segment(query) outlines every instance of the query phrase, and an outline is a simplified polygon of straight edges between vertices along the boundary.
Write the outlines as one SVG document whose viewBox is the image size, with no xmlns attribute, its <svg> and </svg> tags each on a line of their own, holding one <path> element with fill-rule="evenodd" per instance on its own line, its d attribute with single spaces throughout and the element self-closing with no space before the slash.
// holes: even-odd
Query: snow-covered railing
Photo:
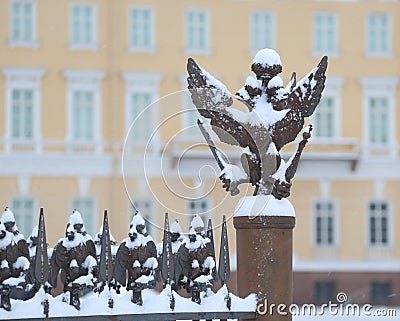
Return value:
<svg viewBox="0 0 400 321">
<path fill-rule="evenodd" d="M 189 236 L 177 241 L 178 230 L 176 221 L 169 227 L 168 213 L 165 217 L 163 242 L 156 246 L 146 231 L 143 219 L 139 214 L 132 220 L 128 237 L 122 243 L 116 252 L 109 229 L 107 212 L 105 211 L 102 229 L 97 238 L 97 255 L 95 260 L 91 255 L 89 237 L 84 234 L 84 226 L 79 213 L 74 211 L 67 226 L 66 237 L 61 239 L 48 257 L 44 216 L 41 208 L 37 234 L 30 237 L 30 241 L 35 240 L 36 249 L 31 251 L 30 265 L 18 270 L 19 278 L 9 275 L 5 277 L 8 267 L 15 267 L 15 263 L 1 259 L 7 251 L 22 247 L 22 243 L 16 243 L 18 232 L 12 234 L 0 221 L 0 289 L 1 301 L 0 320 L 98 320 L 201 320 L 252 319 L 256 318 L 256 297 L 253 293 L 246 298 L 240 298 L 230 292 L 227 286 L 230 277 L 229 250 L 225 216 L 222 223 L 221 242 L 218 263 L 215 259 L 214 237 L 211 220 L 206 231 L 200 217 L 196 216 L 192 222 Z M 64 293 L 55 297 L 50 294 L 51 287 L 56 285 L 60 267 L 64 275 Z M 25 301 L 13 299 L 14 288 L 23 289 Z M 7 209 L 3 217 L 12 222 L 13 218 L 11 210 Z M 156 282 L 162 282 L 163 289 L 160 293 L 154 290 Z M 215 292 L 212 290 L 216 281 L 221 283 L 220 289 Z M 192 295 L 188 298 L 182 292 L 181 287 Z M 81 297 L 82 290 L 87 293 Z M 67 264 L 63 264 L 66 257 Z"/>
</svg>

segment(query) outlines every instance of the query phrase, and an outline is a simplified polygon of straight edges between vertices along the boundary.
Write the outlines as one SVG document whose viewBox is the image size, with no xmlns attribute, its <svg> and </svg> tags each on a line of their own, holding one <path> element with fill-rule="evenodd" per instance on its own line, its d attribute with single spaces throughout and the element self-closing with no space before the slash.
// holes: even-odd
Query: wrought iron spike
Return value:
<svg viewBox="0 0 400 321">
<path fill-rule="evenodd" d="M 206 234 L 206 235 L 210 240 L 210 241 L 212 248 L 212 255 L 215 262 L 215 246 L 213 233 L 213 229 L 212 222 L 211 218 L 209 218 L 208 223 Z M 215 282 L 218 282 L 218 277 L 217 273 L 214 273 L 213 277 Z"/>
<path fill-rule="evenodd" d="M 168 213 L 165 213 L 164 233 L 163 238 L 162 264 L 161 273 L 162 277 L 164 281 L 164 285 L 170 285 L 174 284 L 174 278 L 175 274 L 173 257 L 171 239 L 171 235 L 169 229 L 169 222 Z"/>
<path fill-rule="evenodd" d="M 223 217 L 222 229 L 221 232 L 221 236 L 220 253 L 219 258 L 218 273 L 221 280 L 222 285 L 226 284 L 229 280 L 230 276 L 230 263 L 229 252 L 228 239 L 226 221 L 225 214 Z"/>
<path fill-rule="evenodd" d="M 45 286 L 45 284 L 49 279 L 49 274 L 50 274 L 48 257 L 47 250 L 46 233 L 45 229 L 44 212 L 43 208 L 41 208 L 39 217 L 38 236 L 38 242 L 36 247 L 35 260 L 34 272 L 34 276 L 37 282 L 43 286 Z"/>
<path fill-rule="evenodd" d="M 108 218 L 107 210 L 104 211 L 103 227 L 101 239 L 101 249 L 99 265 L 99 278 L 101 282 L 111 284 L 114 274 L 114 268 L 112 262 L 111 245 L 110 240 L 110 236 Z"/>
</svg>

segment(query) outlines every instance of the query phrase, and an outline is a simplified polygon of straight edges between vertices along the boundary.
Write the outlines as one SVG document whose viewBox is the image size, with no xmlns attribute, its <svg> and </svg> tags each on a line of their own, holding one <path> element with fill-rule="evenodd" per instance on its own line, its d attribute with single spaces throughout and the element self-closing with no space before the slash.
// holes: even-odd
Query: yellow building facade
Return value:
<svg viewBox="0 0 400 321">
<path fill-rule="evenodd" d="M 193 56 L 199 64 L 217 77 L 234 93 L 243 86 L 255 53 L 266 46 L 279 51 L 283 66 L 282 77 L 286 84 L 294 70 L 299 80 L 314 67 L 323 55 L 329 56 L 326 88 L 320 105 L 310 121 L 314 127 L 313 136 L 304 153 L 293 185 L 290 199 L 296 209 L 297 223 L 294 234 L 294 269 L 308 282 L 304 287 L 315 301 L 328 299 L 346 284 L 346 273 L 363 273 L 368 291 L 363 291 L 363 299 L 390 304 L 395 302 L 392 293 L 399 294 L 400 247 L 399 200 L 400 180 L 399 143 L 400 137 L 398 103 L 400 99 L 400 4 L 395 1 L 256 1 L 102 0 L 8 0 L 0 2 L 0 202 L 14 211 L 19 228 L 27 238 L 37 221 L 40 206 L 45 208 L 48 240 L 51 247 L 63 236 L 70 212 L 75 208 L 81 211 L 88 231 L 94 235 L 102 224 L 102 211 L 108 208 L 112 233 L 119 242 L 126 236 L 132 213 L 130 199 L 149 221 L 148 230 L 160 242 L 164 211 L 179 220 L 185 232 L 194 213 L 202 213 L 204 218 L 212 217 L 217 230 L 223 215 L 231 217 L 238 199 L 253 191 L 241 185 L 241 195 L 231 197 L 222 190 L 217 166 L 195 125 L 196 114 L 185 90 L 186 59 Z M 228 146 L 219 145 L 234 163 L 239 161 L 240 152 Z M 235 249 L 235 235 L 231 219 L 228 224 L 231 249 Z M 339 272 L 337 279 L 326 278 L 327 272 Z M 282 154 L 287 158 L 294 149 L 294 144 Z"/>
</svg>

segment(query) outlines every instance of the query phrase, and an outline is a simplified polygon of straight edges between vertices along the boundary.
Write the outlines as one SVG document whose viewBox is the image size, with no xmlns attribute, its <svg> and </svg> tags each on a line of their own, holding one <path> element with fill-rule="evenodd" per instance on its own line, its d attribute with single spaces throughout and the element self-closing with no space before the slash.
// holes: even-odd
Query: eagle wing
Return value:
<svg viewBox="0 0 400 321">
<path fill-rule="evenodd" d="M 304 126 L 304 118 L 312 115 L 320 101 L 321 95 L 324 88 L 326 79 L 325 74 L 327 67 L 327 58 L 325 55 L 316 68 L 315 68 L 306 76 L 297 83 L 293 88 L 286 99 L 289 110 L 286 114 L 284 118 L 278 121 L 271 126 L 271 135 L 278 151 L 285 145 L 293 141 Z"/>
<path fill-rule="evenodd" d="M 255 146 L 257 140 L 257 145 L 266 145 L 270 138 L 267 128 L 258 124 L 240 121 L 246 117 L 246 113 L 234 108 L 230 108 L 233 103 L 232 95 L 224 85 L 203 69 L 190 57 L 187 64 L 188 77 L 187 80 L 192 100 L 199 112 L 202 116 L 211 119 L 210 123 L 213 130 L 222 142 L 233 145 L 238 145 L 244 148 L 248 146 L 254 151 L 260 149 Z"/>
</svg>

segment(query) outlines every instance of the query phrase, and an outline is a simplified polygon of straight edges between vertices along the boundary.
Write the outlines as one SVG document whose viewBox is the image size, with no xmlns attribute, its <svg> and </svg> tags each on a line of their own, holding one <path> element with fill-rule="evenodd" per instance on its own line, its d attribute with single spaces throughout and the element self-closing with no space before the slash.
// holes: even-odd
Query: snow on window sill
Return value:
<svg viewBox="0 0 400 321">
<path fill-rule="evenodd" d="M 99 50 L 99 46 L 97 43 L 89 44 L 84 44 L 70 43 L 68 47 L 69 50 L 74 51 L 97 51 Z"/>
<path fill-rule="evenodd" d="M 137 53 L 135 52 L 142 53 L 155 53 L 156 51 L 156 47 L 154 46 L 129 46 L 128 51 L 128 52 L 133 53 Z"/>
<path fill-rule="evenodd" d="M 339 52 L 337 51 L 320 51 L 314 50 L 312 53 L 312 57 L 316 58 L 321 57 L 326 55 L 327 56 L 331 58 L 339 58 L 340 56 Z"/>
<path fill-rule="evenodd" d="M 184 51 L 185 54 L 188 55 L 211 55 L 211 53 L 212 53 L 210 48 L 185 48 Z"/>
<path fill-rule="evenodd" d="M 365 57 L 368 58 L 381 58 L 385 59 L 390 58 L 394 58 L 393 52 L 392 51 L 384 52 L 374 52 L 366 51 L 365 53 Z"/>
<path fill-rule="evenodd" d="M 9 47 L 14 48 L 19 48 L 17 47 L 26 48 L 38 48 L 39 46 L 39 42 L 37 41 L 32 40 L 32 41 L 13 40 L 12 40 L 9 40 Z"/>
</svg>

